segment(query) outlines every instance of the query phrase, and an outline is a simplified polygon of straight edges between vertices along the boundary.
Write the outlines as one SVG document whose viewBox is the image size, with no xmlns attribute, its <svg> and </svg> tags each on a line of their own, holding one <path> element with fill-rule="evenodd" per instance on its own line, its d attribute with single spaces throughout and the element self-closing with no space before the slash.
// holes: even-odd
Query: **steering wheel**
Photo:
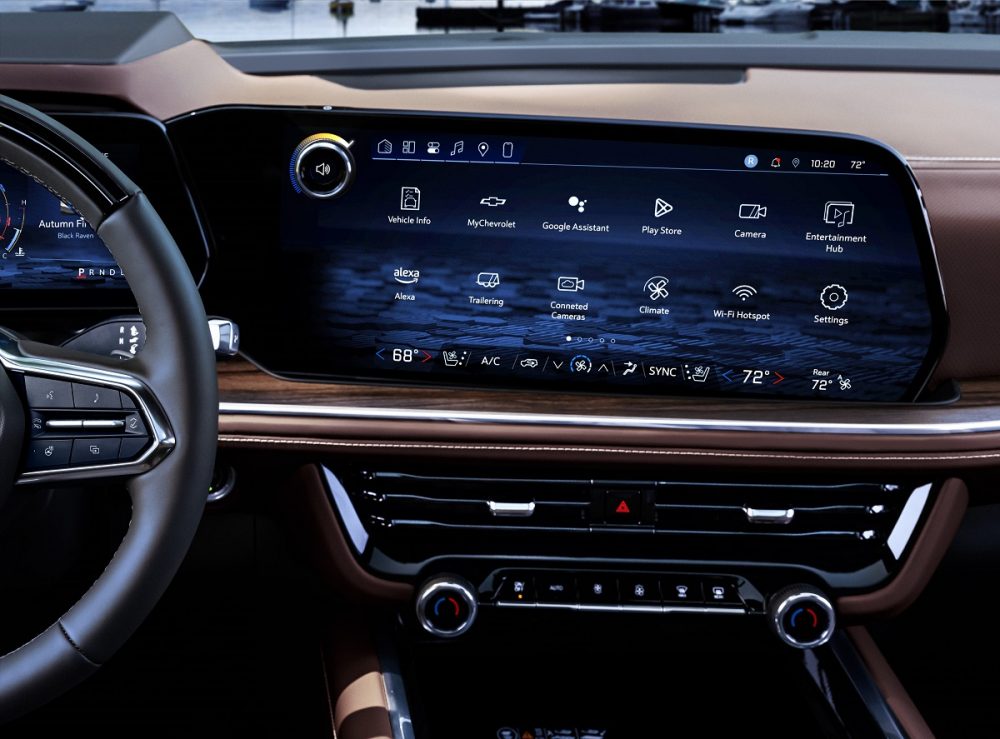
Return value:
<svg viewBox="0 0 1000 739">
<path fill-rule="evenodd" d="M 132 516 L 127 532 L 111 562 L 86 593 L 64 615 L 33 640 L 0 658 L 0 723 L 31 710 L 72 687 L 103 665 L 144 620 L 168 585 L 186 553 L 201 518 L 212 473 L 218 426 L 217 384 L 213 346 L 202 302 L 190 273 L 172 237 L 144 194 L 105 156 L 62 125 L 30 107 L 0 95 L 0 160 L 37 180 L 87 220 L 124 271 L 146 325 L 147 339 L 141 353 L 127 361 L 100 357 L 24 340 L 0 328 L 0 505 L 14 486 L 89 478 L 122 477 L 131 498 Z M 118 456 L 110 461 L 78 460 L 76 453 L 62 464 L 31 465 L 31 454 L 38 450 L 30 435 L 52 421 L 42 408 L 71 406 L 58 414 L 75 423 L 102 421 L 105 436 L 139 428 L 141 441 L 130 441 L 131 456 L 123 460 L 125 441 Z M 92 394 L 101 414 L 71 402 L 64 392 Z M 84 453 L 99 454 L 101 446 L 88 440 Z"/>
</svg>

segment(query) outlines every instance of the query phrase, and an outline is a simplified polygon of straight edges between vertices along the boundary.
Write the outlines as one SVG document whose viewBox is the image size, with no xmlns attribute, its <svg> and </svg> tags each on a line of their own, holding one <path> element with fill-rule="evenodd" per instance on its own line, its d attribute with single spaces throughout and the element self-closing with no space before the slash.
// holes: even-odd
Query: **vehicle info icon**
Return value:
<svg viewBox="0 0 1000 739">
<path fill-rule="evenodd" d="M 404 211 L 419 211 L 421 206 L 421 192 L 419 188 L 411 186 L 404 186 L 401 188 L 400 209 Z"/>
<path fill-rule="evenodd" d="M 485 288 L 492 289 L 497 287 L 500 283 L 500 275 L 495 272 L 481 272 L 477 275 L 476 284 Z"/>
</svg>

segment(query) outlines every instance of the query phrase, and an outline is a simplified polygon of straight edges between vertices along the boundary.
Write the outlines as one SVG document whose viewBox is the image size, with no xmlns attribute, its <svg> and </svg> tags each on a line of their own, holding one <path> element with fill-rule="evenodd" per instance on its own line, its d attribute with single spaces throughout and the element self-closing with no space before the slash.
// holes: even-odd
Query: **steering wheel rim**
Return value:
<svg viewBox="0 0 1000 739">
<path fill-rule="evenodd" d="M 133 510 L 129 528 L 113 558 L 93 585 L 65 614 L 34 639 L 0 659 L 0 722 L 8 721 L 52 699 L 90 675 L 112 656 L 146 617 L 169 584 L 186 553 L 202 515 L 213 468 L 218 426 L 218 407 L 214 352 L 204 310 L 194 281 L 169 232 L 141 190 L 106 157 L 60 123 L 19 102 L 0 96 L 0 160 L 30 175 L 76 209 L 100 237 L 127 276 L 146 327 L 146 342 L 141 353 L 127 363 L 4 336 L 0 353 L 0 504 L 13 483 L 26 432 L 20 398 L 12 389 L 11 376 L 44 366 L 47 377 L 99 377 L 110 388 L 128 389 L 153 427 L 154 444 L 139 462 L 95 468 L 90 476 L 124 475 Z M 66 479 L 82 476 L 67 469 Z M 59 479 L 58 472 L 44 479 Z"/>
</svg>

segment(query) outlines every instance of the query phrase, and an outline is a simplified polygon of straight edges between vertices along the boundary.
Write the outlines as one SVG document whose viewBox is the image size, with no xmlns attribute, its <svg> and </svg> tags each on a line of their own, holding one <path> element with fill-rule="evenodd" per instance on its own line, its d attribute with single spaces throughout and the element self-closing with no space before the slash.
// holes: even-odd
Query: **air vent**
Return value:
<svg viewBox="0 0 1000 739">
<path fill-rule="evenodd" d="M 505 478 L 420 474 L 392 471 L 370 471 L 345 477 L 351 501 L 372 542 L 374 560 L 419 564 L 437 558 L 564 558 L 612 561 L 787 563 L 828 572 L 852 573 L 877 563 L 882 573 L 891 571 L 904 552 L 929 497 L 932 485 L 860 482 L 824 485 L 743 483 L 715 481 L 535 478 Z"/>
</svg>

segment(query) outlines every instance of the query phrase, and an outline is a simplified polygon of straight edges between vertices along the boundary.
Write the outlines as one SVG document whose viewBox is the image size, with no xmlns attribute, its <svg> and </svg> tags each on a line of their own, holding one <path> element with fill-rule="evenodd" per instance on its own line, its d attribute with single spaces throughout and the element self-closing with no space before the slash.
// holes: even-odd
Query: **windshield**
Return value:
<svg viewBox="0 0 1000 739">
<path fill-rule="evenodd" d="M 1000 0 L 542 0 L 1 0 L 4 11 L 62 12 L 173 11 L 195 36 L 211 41 L 283 40 L 511 30 L 541 32 L 683 32 L 766 33 L 817 30 L 874 30 L 934 32 L 990 33 L 1000 32 Z"/>
</svg>

